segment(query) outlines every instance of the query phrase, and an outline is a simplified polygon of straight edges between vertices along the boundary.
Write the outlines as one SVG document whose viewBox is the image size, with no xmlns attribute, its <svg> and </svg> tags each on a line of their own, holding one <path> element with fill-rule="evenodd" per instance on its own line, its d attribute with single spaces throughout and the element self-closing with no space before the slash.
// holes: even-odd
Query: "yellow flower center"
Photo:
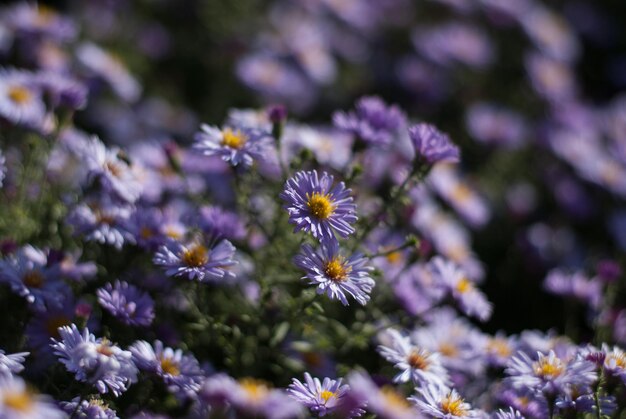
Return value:
<svg viewBox="0 0 626 419">
<path fill-rule="evenodd" d="M 428 359 L 426 354 L 426 357 L 425 354 L 417 351 L 413 351 L 408 357 L 407 361 L 409 365 L 413 368 L 421 370 L 425 370 L 429 365 Z"/>
<path fill-rule="evenodd" d="M 144 227 L 141 228 L 140 233 L 140 237 L 143 239 L 150 239 L 154 235 L 152 231 L 149 227 L 144 226 Z"/>
<path fill-rule="evenodd" d="M 243 146 L 247 140 L 246 136 L 239 130 L 234 131 L 229 128 L 227 128 L 222 131 L 222 145 L 235 149 L 239 149 L 243 147 Z"/>
<path fill-rule="evenodd" d="M 178 363 L 170 358 L 161 358 L 160 361 L 161 368 L 164 373 L 174 376 L 176 376 L 180 375 L 180 371 Z"/>
<path fill-rule="evenodd" d="M 250 398 L 254 400 L 259 400 L 265 397 L 269 392 L 267 385 L 262 381 L 250 378 L 245 378 L 240 381 L 240 385 Z"/>
<path fill-rule="evenodd" d="M 25 273 L 23 277 L 23 282 L 27 287 L 32 288 L 41 288 L 44 283 L 44 279 L 43 275 L 38 271 L 32 270 Z"/>
<path fill-rule="evenodd" d="M 193 267 L 198 267 L 202 266 L 208 262 L 208 250 L 202 244 L 196 244 L 191 247 L 183 252 L 182 256 L 182 260 L 186 266 Z"/>
<path fill-rule="evenodd" d="M 119 164 L 115 162 L 109 161 L 105 163 L 105 167 L 114 177 L 119 178 L 121 177 L 124 171 L 120 164 Z"/>
<path fill-rule="evenodd" d="M 336 393 L 326 390 L 325 390 L 321 392 L 320 397 L 324 400 L 325 404 L 331 397 L 336 397 Z"/>
<path fill-rule="evenodd" d="M 105 356 L 110 357 L 113 353 L 110 343 L 107 338 L 103 338 L 101 342 L 98 346 L 96 350 L 99 353 Z"/>
<path fill-rule="evenodd" d="M 346 279 L 347 275 L 351 272 L 352 268 L 345 265 L 345 259 L 342 257 L 336 257 L 326 263 L 324 270 L 325 275 L 335 282 L 340 282 Z"/>
<path fill-rule="evenodd" d="M 334 207 L 330 199 L 329 195 L 315 192 L 311 194 L 306 193 L 307 202 L 307 206 L 312 215 L 319 219 L 323 220 L 328 218 L 332 215 L 334 211 Z"/>
<path fill-rule="evenodd" d="M 386 258 L 389 263 L 393 264 L 397 264 L 401 261 L 402 257 L 402 252 L 398 251 L 396 251 L 386 255 Z"/>
<path fill-rule="evenodd" d="M 458 283 L 456 286 L 456 291 L 457 291 L 462 294 L 467 292 L 473 289 L 473 285 L 471 281 L 470 281 L 466 278 L 462 278 Z"/>
<path fill-rule="evenodd" d="M 388 403 L 389 407 L 395 410 L 400 410 L 405 411 L 409 410 L 410 406 L 406 398 L 401 395 L 395 391 L 391 386 L 385 386 L 381 389 L 381 393 L 387 403 Z"/>
<path fill-rule="evenodd" d="M 32 95 L 30 91 L 24 87 L 20 86 L 11 86 L 8 91 L 8 96 L 15 104 L 22 105 L 30 101 Z"/>
<path fill-rule="evenodd" d="M 558 376 L 563 372 L 564 368 L 563 363 L 557 358 L 552 359 L 548 358 L 542 358 L 533 364 L 533 368 L 535 372 L 535 374 L 544 378 L 554 378 Z"/>
<path fill-rule="evenodd" d="M 464 400 L 459 396 L 453 393 L 451 393 L 443 399 L 441 403 L 441 408 L 444 413 L 456 416 L 466 416 L 468 410 L 464 404 Z"/>
<path fill-rule="evenodd" d="M 33 407 L 33 398 L 31 394 L 27 391 L 20 392 L 9 392 L 4 396 L 3 401 L 5 406 L 15 411 L 25 413 L 30 411 Z"/>
<path fill-rule="evenodd" d="M 165 235 L 170 238 L 175 239 L 177 240 L 182 238 L 182 233 L 173 226 L 167 226 L 165 229 Z"/>
<path fill-rule="evenodd" d="M 439 352 L 443 355 L 448 357 L 452 357 L 457 355 L 458 354 L 458 350 L 456 346 L 452 344 L 448 343 L 443 343 L 439 345 Z"/>
<path fill-rule="evenodd" d="M 51 8 L 47 6 L 43 5 L 37 5 L 37 14 L 36 21 L 39 25 L 43 25 L 49 23 L 56 17 L 57 13 Z"/>
<path fill-rule="evenodd" d="M 454 188 L 452 192 L 452 195 L 453 199 L 458 200 L 456 201 L 464 202 L 468 200 L 472 195 L 471 191 L 466 185 L 459 183 Z"/>
<path fill-rule="evenodd" d="M 487 347 L 488 351 L 492 352 L 502 357 L 508 357 L 511 355 L 512 351 L 509 345 L 507 340 L 500 338 L 494 338 L 489 341 Z"/>
</svg>

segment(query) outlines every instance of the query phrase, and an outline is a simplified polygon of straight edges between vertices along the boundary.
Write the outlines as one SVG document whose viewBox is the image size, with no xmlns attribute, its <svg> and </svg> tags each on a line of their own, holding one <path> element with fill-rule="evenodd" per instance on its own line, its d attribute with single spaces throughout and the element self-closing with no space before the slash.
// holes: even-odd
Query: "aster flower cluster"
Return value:
<svg viewBox="0 0 626 419">
<path fill-rule="evenodd" d="M 0 8 L 0 301 L 6 313 L 0 333 L 0 418 L 307 418 L 554 418 L 623 417 L 626 413 L 626 286 L 623 255 L 626 248 L 626 108 L 621 9 L 605 2 L 548 2 L 544 0 L 346 0 L 241 2 L 198 2 L 185 10 L 176 2 L 62 2 L 60 11 L 40 2 L 16 0 Z"/>
</svg>

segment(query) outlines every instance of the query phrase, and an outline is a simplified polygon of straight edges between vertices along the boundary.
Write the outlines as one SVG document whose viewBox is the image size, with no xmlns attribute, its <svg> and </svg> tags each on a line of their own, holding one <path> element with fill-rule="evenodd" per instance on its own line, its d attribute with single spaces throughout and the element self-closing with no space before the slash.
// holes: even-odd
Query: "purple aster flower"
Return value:
<svg viewBox="0 0 626 419">
<path fill-rule="evenodd" d="M 394 377 L 394 382 L 399 382 L 404 383 L 410 380 L 415 384 L 422 386 L 433 384 L 444 387 L 450 383 L 446 369 L 442 366 L 438 353 L 433 353 L 412 343 L 410 338 L 393 329 L 386 331 L 388 343 L 378 346 L 379 353 L 388 361 L 394 364 L 394 367 L 402 371 Z"/>
<path fill-rule="evenodd" d="M 41 90 L 37 85 L 36 80 L 33 74 L 29 72 L 16 70 L 6 70 L 0 69 L 0 117 L 14 124 L 22 125 L 40 131 L 47 132 L 52 128 L 50 119 L 48 117 Z"/>
<path fill-rule="evenodd" d="M 365 373 L 353 372 L 347 378 L 350 389 L 348 396 L 352 401 L 352 404 L 356 406 L 364 406 L 370 412 L 382 418 L 391 419 L 413 419 L 419 417 L 419 413 L 409 402 L 405 396 L 390 386 L 385 386 L 381 388 L 375 384 L 369 376 Z"/>
<path fill-rule="evenodd" d="M 65 365 L 69 372 L 75 373 L 75 377 L 78 381 L 90 383 L 102 394 L 111 391 L 116 397 L 127 390 L 131 384 L 137 381 L 137 368 L 132 361 L 132 355 L 130 351 L 126 351 L 113 344 L 105 338 L 96 338 L 86 327 L 81 333 L 73 323 L 71 326 L 64 326 L 59 329 L 60 340 L 52 339 L 52 347 L 60 362 Z"/>
<path fill-rule="evenodd" d="M 435 279 L 435 283 L 446 290 L 459 305 L 462 312 L 475 317 L 482 321 L 488 320 L 492 312 L 492 307 L 482 292 L 477 289 L 474 283 L 469 279 L 465 273 L 452 262 L 437 256 L 429 262 L 428 267 Z"/>
<path fill-rule="evenodd" d="M 626 353 L 621 349 L 615 346 L 612 350 L 608 345 L 604 344 L 603 343 L 602 352 L 605 355 L 603 365 L 605 372 L 612 376 L 619 377 L 626 385 Z"/>
<path fill-rule="evenodd" d="M 483 417 L 480 411 L 473 410 L 470 404 L 465 402 L 456 390 L 436 385 L 430 384 L 418 389 L 418 396 L 411 397 L 410 400 L 414 402 L 422 413 L 433 418 L 453 419 L 462 418 L 476 418 Z"/>
<path fill-rule="evenodd" d="M 198 391 L 205 377 L 205 373 L 200 367 L 196 358 L 191 355 L 184 355 L 182 350 L 165 347 L 162 342 L 157 340 L 151 345 L 145 341 L 136 341 L 129 349 L 137 366 L 141 369 L 152 373 L 162 378 L 165 383 L 172 392 L 180 397 L 190 397 Z"/>
<path fill-rule="evenodd" d="M 368 275 L 372 268 L 365 265 L 367 260 L 358 253 L 348 258 L 341 255 L 338 242 L 332 241 L 322 243 L 319 250 L 315 251 L 311 245 L 307 244 L 303 245 L 300 253 L 294 259 L 295 264 L 306 271 L 306 276 L 302 279 L 308 279 L 310 285 L 317 285 L 317 294 L 326 293 L 330 299 L 339 299 L 343 305 L 348 305 L 347 294 L 356 300 L 359 304 L 364 305 L 369 301 L 371 292 L 375 284 L 374 280 Z"/>
<path fill-rule="evenodd" d="M 525 419 L 523 415 L 517 410 L 516 410 L 511 407 L 507 410 L 500 409 L 494 414 L 493 419 Z"/>
<path fill-rule="evenodd" d="M 128 223 L 132 213 L 132 209 L 127 205 L 115 203 L 110 200 L 105 198 L 100 202 L 93 200 L 78 205 L 71 211 L 67 218 L 67 222 L 74 227 L 75 234 L 79 235 L 83 235 L 86 241 L 94 241 L 103 244 L 111 245 L 120 250 L 125 243 L 134 243 L 134 238 L 129 229 Z"/>
<path fill-rule="evenodd" d="M 200 132 L 196 134 L 194 147 L 208 156 L 217 155 L 234 166 L 241 165 L 247 167 L 251 166 L 254 160 L 263 159 L 269 138 L 265 132 L 259 130 L 244 128 L 236 128 L 226 127 L 220 130 L 219 128 L 203 124 Z"/>
<path fill-rule="evenodd" d="M 0 376 L 0 417 L 8 419 L 22 419 L 26 418 L 39 419 L 63 419 L 68 416 L 57 407 L 52 399 L 48 396 L 36 394 L 31 390 L 21 378 L 14 376 Z"/>
<path fill-rule="evenodd" d="M 126 282 L 117 280 L 113 285 L 109 283 L 96 291 L 98 301 L 102 307 L 119 320 L 124 323 L 130 325 L 147 326 L 151 324 L 155 316 L 154 309 L 154 302 L 149 294 Z"/>
<path fill-rule="evenodd" d="M 160 247 L 153 260 L 155 264 L 161 266 L 166 269 L 166 274 L 172 276 L 185 276 L 191 280 L 197 279 L 200 282 L 209 282 L 222 283 L 235 278 L 235 274 L 228 268 L 238 263 L 233 259 L 235 251 L 235 247 L 227 240 L 222 240 L 213 247 L 209 247 L 199 240 L 186 244 L 172 240 Z"/>
<path fill-rule="evenodd" d="M 88 400 L 82 399 L 81 397 L 77 397 L 68 402 L 61 402 L 60 405 L 63 410 L 73 418 L 86 419 L 119 419 L 116 412 L 110 408 L 104 401 L 98 398 L 91 398 Z"/>
<path fill-rule="evenodd" d="M 535 361 L 521 351 L 509 362 L 506 372 L 513 387 L 520 389 L 527 389 L 531 391 L 540 392 L 549 397 L 565 394 L 570 394 L 573 387 L 579 387 L 583 388 L 591 385 L 597 378 L 594 364 L 578 356 L 568 361 L 558 357 L 552 349 L 547 356 L 538 351 Z"/>
<path fill-rule="evenodd" d="M 73 110 L 83 109 L 86 105 L 88 92 L 87 87 L 82 83 L 70 76 L 54 72 L 42 72 L 35 75 L 37 81 L 46 95 L 50 100 L 51 106 L 55 108 L 65 108 Z"/>
<path fill-rule="evenodd" d="M 510 388 L 505 388 L 503 389 L 500 388 L 496 395 L 497 400 L 506 405 L 521 412 L 522 415 L 529 418 L 544 418 L 549 416 L 546 400 L 542 395 L 537 395 L 534 391 L 519 389 L 515 390 Z"/>
<path fill-rule="evenodd" d="M 603 297 L 603 285 L 597 278 L 589 279 L 586 275 L 581 272 L 575 272 L 570 274 L 558 269 L 550 271 L 544 281 L 544 288 L 553 294 L 568 297 L 572 297 L 581 301 L 587 304 L 592 308 L 597 309 L 601 306 Z"/>
<path fill-rule="evenodd" d="M 523 118 L 519 115 L 507 109 L 493 104 L 480 102 L 472 105 L 468 110 L 466 117 L 466 125 L 471 135 L 478 141 L 498 146 L 513 147 L 519 146 L 523 140 L 526 133 L 526 124 Z"/>
<path fill-rule="evenodd" d="M 140 98 L 142 89 L 140 84 L 127 70 L 122 62 L 109 53 L 93 43 L 86 42 L 79 45 L 76 50 L 76 56 L 78 60 L 83 66 L 97 77 L 107 82 L 115 93 L 123 100 L 129 102 L 134 102 Z"/>
<path fill-rule="evenodd" d="M 313 378 L 307 371 L 304 375 L 306 381 L 302 382 L 294 377 L 287 391 L 292 397 L 320 417 L 342 410 L 340 405 L 345 402 L 345 398 L 350 386 L 346 384 L 342 384 L 342 379 L 334 380 L 328 378 L 324 378 L 322 383 L 318 378 Z M 347 416 L 341 416 L 349 418 L 361 416 L 364 412 L 362 409 L 356 408 L 351 411 Z"/>
<path fill-rule="evenodd" d="M 0 350 L 0 376 L 8 376 L 19 373 L 24 369 L 23 363 L 25 362 L 25 357 L 29 355 L 29 352 L 23 352 L 12 354 L 7 354 L 2 350 Z"/>
<path fill-rule="evenodd" d="M 241 240 L 245 237 L 246 231 L 245 226 L 241 219 L 236 213 L 224 210 L 218 207 L 206 206 L 199 209 L 198 223 L 203 232 L 209 237 L 216 239 Z"/>
<path fill-rule="evenodd" d="M 88 174 L 88 180 L 92 181 L 97 180 L 105 190 L 113 192 L 115 196 L 124 201 L 129 203 L 133 203 L 140 197 L 142 190 L 135 168 L 129 164 L 126 160 L 120 157 L 121 151 L 117 147 L 107 148 L 98 137 L 93 136 L 87 143 L 81 153 L 81 157 L 85 163 Z"/>
<path fill-rule="evenodd" d="M 425 162 L 430 165 L 441 162 L 457 163 L 460 159 L 460 153 L 458 147 L 453 144 L 448 136 L 440 131 L 431 124 L 421 123 L 409 128 L 409 135 L 414 147 L 416 154 L 416 160 Z"/>
<path fill-rule="evenodd" d="M 291 398 L 283 391 L 271 388 L 264 382 L 250 378 L 242 378 L 239 382 L 224 374 L 217 374 L 207 378 L 198 394 L 199 399 L 209 406 L 221 407 L 230 406 L 238 412 L 242 412 L 251 415 L 256 415 L 270 419 L 284 419 L 300 417 L 304 411 L 302 405 Z"/>
<path fill-rule="evenodd" d="M 345 184 L 341 182 L 333 186 L 333 176 L 323 172 L 320 178 L 318 171 L 300 171 L 286 182 L 284 191 L 280 194 L 280 198 L 286 203 L 284 207 L 289 212 L 289 222 L 296 225 L 294 231 L 303 230 L 310 233 L 317 239 L 321 241 L 334 241 L 336 231 L 342 238 L 354 233 L 354 228 L 350 225 L 358 221 L 355 213 L 356 207 L 350 194 L 351 190 L 345 188 Z"/>
<path fill-rule="evenodd" d="M 3 22 L 9 26 L 18 35 L 31 38 L 36 37 L 60 41 L 68 41 L 74 39 L 77 34 L 77 29 L 75 24 L 70 18 L 63 16 L 53 9 L 48 6 L 41 4 L 32 4 L 24 2 L 16 4 L 9 9 L 4 17 Z"/>
<path fill-rule="evenodd" d="M 359 139 L 370 145 L 379 146 L 388 146 L 406 124 L 406 117 L 399 107 L 395 105 L 387 106 L 383 100 L 378 97 L 363 97 L 356 102 L 355 111 L 351 112 L 344 112 L 338 111 L 333 114 L 333 122 L 336 127 L 342 130 L 352 133 Z"/>
<path fill-rule="evenodd" d="M 43 311 L 48 306 L 56 304 L 64 298 L 70 291 L 69 287 L 60 278 L 58 267 L 48 267 L 47 258 L 44 252 L 27 244 L 15 254 L 0 261 L 0 281 L 9 285 L 12 291 L 25 298 L 32 308 L 38 311 Z"/>
</svg>

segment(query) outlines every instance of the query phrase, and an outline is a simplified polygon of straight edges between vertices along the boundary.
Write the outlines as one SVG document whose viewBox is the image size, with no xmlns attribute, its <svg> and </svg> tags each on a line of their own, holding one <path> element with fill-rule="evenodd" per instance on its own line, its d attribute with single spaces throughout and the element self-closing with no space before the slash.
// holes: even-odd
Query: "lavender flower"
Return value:
<svg viewBox="0 0 626 419">
<path fill-rule="evenodd" d="M 441 132 L 435 126 L 425 123 L 421 123 L 409 128 L 409 135 L 414 147 L 416 154 L 416 159 L 429 165 L 441 162 L 457 163 L 460 159 L 460 153 L 458 147 L 453 144 L 447 135 Z"/>
<path fill-rule="evenodd" d="M 59 360 L 70 372 L 75 373 L 75 377 L 78 381 L 90 383 L 101 393 L 112 392 L 116 397 L 126 391 L 131 384 L 137 381 L 137 369 L 131 359 L 131 352 L 123 350 L 104 338 L 95 338 L 86 327 L 81 333 L 73 323 L 71 326 L 64 326 L 59 329 L 60 340 L 52 339 L 52 347 Z"/>
<path fill-rule="evenodd" d="M 363 97 L 357 102 L 355 112 L 346 112 L 336 111 L 333 116 L 333 122 L 336 127 L 342 130 L 352 133 L 359 139 L 370 145 L 379 146 L 386 146 L 390 144 L 393 139 L 401 130 L 405 126 L 406 120 L 405 116 L 398 106 L 394 105 L 388 106 L 378 97 Z"/>
<path fill-rule="evenodd" d="M 410 380 L 415 384 L 424 385 L 434 384 L 443 387 L 450 383 L 446 369 L 441 364 L 439 354 L 431 352 L 412 343 L 409 337 L 404 336 L 395 330 L 391 329 L 386 332 L 388 343 L 378 347 L 379 353 L 388 361 L 394 364 L 395 368 L 402 370 L 394 378 L 394 382 L 399 382 L 404 383 Z"/>
<path fill-rule="evenodd" d="M 103 400 L 96 398 L 91 398 L 88 400 L 83 399 L 80 397 L 75 397 L 69 402 L 61 402 L 60 405 L 65 412 L 75 418 L 84 419 L 118 419 L 116 412 L 110 408 Z"/>
<path fill-rule="evenodd" d="M 13 376 L 0 376 L 0 417 L 10 419 L 22 419 L 26 418 L 39 419 L 63 419 L 67 417 L 63 411 L 59 410 L 50 397 L 33 393 L 21 378 Z"/>
<path fill-rule="evenodd" d="M 136 287 L 125 282 L 116 281 L 113 286 L 110 282 L 96 291 L 100 305 L 119 320 L 124 323 L 130 325 L 147 326 L 151 324 L 155 316 L 154 309 L 154 301 L 149 295 Z"/>
<path fill-rule="evenodd" d="M 510 406 L 508 410 L 499 409 L 495 414 L 493 418 L 496 419 L 525 419 L 523 415 L 517 410 L 516 410 L 511 407 Z"/>
<path fill-rule="evenodd" d="M 548 396 L 555 396 L 561 394 L 570 394 L 574 386 L 583 388 L 592 384 L 597 378 L 594 364 L 577 356 L 569 361 L 559 358 L 552 349 L 547 356 L 538 351 L 536 360 L 532 359 L 523 352 L 518 352 L 517 356 L 512 358 L 505 372 L 510 376 L 510 383 L 516 388 L 540 392 Z"/>
<path fill-rule="evenodd" d="M 302 171 L 297 173 L 286 182 L 284 191 L 280 194 L 280 198 L 287 204 L 283 207 L 289 212 L 289 222 L 296 225 L 294 231 L 303 230 L 310 233 L 317 239 L 321 241 L 334 241 L 336 231 L 342 238 L 354 233 L 354 229 L 350 224 L 356 223 L 357 217 L 355 211 L 356 207 L 350 194 L 351 190 L 346 188 L 342 181 L 333 187 L 333 176 L 323 172 L 321 178 L 317 171 Z"/>
<path fill-rule="evenodd" d="M 46 108 L 42 96 L 42 92 L 37 86 L 33 74 L 25 71 L 11 70 L 0 70 L 0 117 L 14 124 L 18 124 L 41 131 L 47 132 L 51 128 L 49 119 L 47 117 Z"/>
<path fill-rule="evenodd" d="M 408 401 L 405 396 L 389 386 L 378 387 L 366 373 L 352 372 L 347 379 L 351 389 L 349 396 L 355 406 L 366 406 L 367 410 L 383 418 L 390 419 L 412 419 L 419 417 L 419 413 Z"/>
<path fill-rule="evenodd" d="M 240 240 L 245 237 L 246 231 L 244 224 L 241 219 L 236 213 L 224 210 L 218 207 L 206 206 L 199 209 L 198 223 L 203 232 L 209 237 L 216 239 Z"/>
<path fill-rule="evenodd" d="M 74 228 L 76 234 L 83 235 L 86 241 L 93 241 L 114 246 L 118 250 L 122 248 L 125 243 L 134 243 L 134 238 L 129 229 L 128 222 L 130 218 L 132 209 L 126 205 L 115 203 L 105 197 L 101 202 L 95 201 L 90 201 L 86 203 L 80 204 L 73 209 L 68 216 L 67 220 Z"/>
<path fill-rule="evenodd" d="M 194 147 L 209 156 L 214 155 L 220 156 L 224 161 L 229 162 L 234 166 L 241 165 L 248 167 L 251 166 L 254 160 L 263 158 L 269 137 L 262 131 L 244 128 L 238 129 L 227 127 L 220 130 L 219 128 L 203 124 L 200 132 L 196 134 Z"/>
<path fill-rule="evenodd" d="M 23 364 L 25 361 L 25 357 L 29 355 L 29 352 L 23 352 L 12 354 L 6 355 L 4 351 L 0 349 L 0 376 L 10 376 L 17 373 L 21 372 L 24 368 Z"/>
<path fill-rule="evenodd" d="M 487 320 L 491 316 L 492 306 L 487 300 L 483 293 L 478 290 L 473 282 L 469 280 L 464 272 L 457 267 L 454 263 L 437 256 L 429 262 L 428 267 L 434 277 L 437 284 L 446 290 L 458 303 L 463 313 L 474 316 L 483 321 Z"/>
<path fill-rule="evenodd" d="M 282 391 L 270 388 L 266 383 L 252 378 L 244 378 L 238 382 L 224 374 L 216 374 L 205 381 L 198 395 L 199 399 L 210 407 L 218 407 L 231 406 L 237 411 L 252 415 L 257 415 L 270 419 L 283 419 L 299 417 L 303 412 L 302 406 Z"/>
<path fill-rule="evenodd" d="M 26 299 L 33 309 L 40 311 L 44 310 L 47 305 L 54 305 L 63 299 L 70 291 L 68 286 L 60 279 L 59 270 L 54 267 L 47 266 L 47 258 L 43 251 L 28 245 L 20 249 L 14 256 L 10 256 L 0 261 L 0 281 L 8 284 L 15 293 Z"/>
<path fill-rule="evenodd" d="M 376 283 L 369 275 L 370 267 L 365 266 L 366 259 L 358 254 L 354 255 L 347 259 L 341 255 L 338 242 L 333 241 L 322 243 L 320 248 L 317 252 L 308 244 L 303 245 L 301 252 L 295 257 L 294 262 L 297 266 L 305 270 L 308 274 L 302 279 L 308 279 L 310 284 L 317 285 L 317 294 L 326 293 L 330 299 L 339 299 L 343 305 L 348 305 L 347 294 L 356 300 L 359 304 L 364 305 L 369 301 L 371 291 Z"/>
<path fill-rule="evenodd" d="M 345 398 L 350 386 L 346 384 L 342 384 L 342 379 L 334 380 L 325 377 L 322 383 L 318 378 L 313 378 L 308 372 L 304 374 L 305 379 L 304 383 L 294 378 L 287 391 L 293 398 L 302 404 L 315 414 L 321 417 L 341 410 L 341 404 L 345 402 Z M 353 410 L 345 417 L 349 418 L 361 416 L 364 412 L 363 410 L 358 408 Z"/>
<path fill-rule="evenodd" d="M 201 282 L 214 282 L 218 283 L 227 281 L 234 278 L 235 274 L 228 269 L 237 263 L 233 258 L 235 251 L 235 247 L 227 240 L 221 240 L 216 246 L 209 248 L 203 243 L 199 241 L 194 241 L 187 244 L 172 240 L 160 247 L 153 260 L 155 264 L 166 268 L 166 274 L 172 276 L 185 276 L 191 280 L 196 279 Z"/>
<path fill-rule="evenodd" d="M 544 282 L 544 288 L 553 294 L 577 299 L 587 304 L 592 308 L 597 309 L 601 306 L 603 297 L 603 285 L 597 278 L 589 279 L 583 272 L 576 272 L 569 274 L 559 269 L 555 269 L 549 272 Z"/>
<path fill-rule="evenodd" d="M 157 340 L 151 345 L 145 341 L 136 341 L 129 349 L 132 354 L 133 360 L 140 369 L 153 373 L 162 378 L 165 383 L 173 393 L 183 398 L 192 396 L 199 390 L 205 376 L 204 372 L 200 367 L 196 358 L 191 355 L 184 355 L 181 349 L 175 350 L 164 346 L 162 342 Z"/>
<path fill-rule="evenodd" d="M 466 403 L 456 390 L 431 384 L 418 389 L 419 396 L 410 398 L 420 410 L 420 411 L 429 417 L 436 418 L 450 419 L 465 418 L 475 418 L 482 417 L 480 412 L 472 409 L 469 403 Z"/>
</svg>

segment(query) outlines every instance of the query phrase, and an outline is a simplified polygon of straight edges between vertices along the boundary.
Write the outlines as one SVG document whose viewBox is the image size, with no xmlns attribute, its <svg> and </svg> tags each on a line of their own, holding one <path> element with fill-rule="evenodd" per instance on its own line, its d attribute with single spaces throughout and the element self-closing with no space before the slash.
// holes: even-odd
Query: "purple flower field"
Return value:
<svg viewBox="0 0 626 419">
<path fill-rule="evenodd" d="M 0 5 L 0 302 L 5 314 L 0 331 L 0 419 L 113 418 L 384 418 L 586 419 L 626 418 L 626 250 L 626 6 L 622 0 L 98 0 L 20 1 Z"/>
</svg>

